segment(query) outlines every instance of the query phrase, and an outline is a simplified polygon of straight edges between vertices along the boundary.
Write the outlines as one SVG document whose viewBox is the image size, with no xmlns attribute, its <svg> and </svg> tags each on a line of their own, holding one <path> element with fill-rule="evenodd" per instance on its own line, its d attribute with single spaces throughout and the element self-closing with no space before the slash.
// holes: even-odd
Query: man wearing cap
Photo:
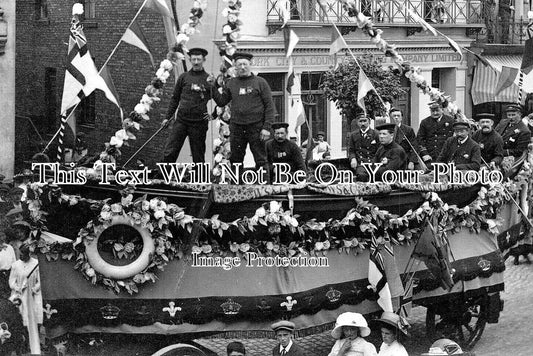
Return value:
<svg viewBox="0 0 533 356">
<path fill-rule="evenodd" d="M 375 176 L 377 180 L 380 180 L 384 172 L 388 170 L 392 171 L 405 169 L 407 160 L 407 155 L 402 147 L 397 143 L 393 141 L 394 133 L 397 126 L 396 124 L 386 123 L 376 127 L 376 129 L 379 133 L 380 146 L 377 151 L 375 156 L 373 162 L 382 164 L 377 170 Z"/>
<path fill-rule="evenodd" d="M 513 156 L 516 158 L 520 157 L 527 149 L 531 137 L 531 133 L 525 124 L 521 120 L 521 106 L 516 104 L 511 104 L 506 109 L 506 118 L 500 121 L 495 130 L 502 136 L 503 142 L 504 156 Z"/>
<path fill-rule="evenodd" d="M 454 163 L 457 170 L 479 170 L 481 165 L 481 151 L 479 145 L 474 140 L 469 137 L 470 127 L 469 123 L 461 120 L 459 120 L 453 123 L 454 136 L 447 139 L 441 152 L 437 159 L 437 162 L 446 163 Z"/>
<path fill-rule="evenodd" d="M 209 76 L 205 71 L 203 67 L 208 53 L 204 48 L 191 48 L 188 53 L 192 66 L 191 70 L 180 75 L 178 79 L 172 95 L 167 113 L 161 125 L 166 127 L 176 113 L 176 119 L 173 123 L 165 145 L 164 152 L 163 162 L 175 163 L 178 158 L 180 152 L 186 138 L 189 137 L 189 141 L 192 157 L 194 163 L 201 163 L 205 161 L 205 152 L 206 148 L 205 141 L 208 128 L 209 116 L 207 113 L 207 104 L 212 96 L 212 85 L 208 81 Z"/>
<path fill-rule="evenodd" d="M 295 324 L 289 321 L 283 320 L 270 325 L 274 331 L 277 339 L 279 343 L 273 350 L 273 356 L 304 356 L 305 354 L 304 350 L 293 341 L 293 335 L 295 328 Z"/>
<path fill-rule="evenodd" d="M 429 104 L 431 113 L 430 116 L 422 120 L 418 132 L 417 139 L 420 150 L 421 157 L 424 162 L 429 163 L 437 158 L 446 140 L 453 135 L 453 124 L 454 120 L 451 116 L 444 115 L 442 106 L 437 102 L 432 102 Z"/>
<path fill-rule="evenodd" d="M 266 142 L 266 150 L 268 162 L 270 166 L 274 163 L 286 163 L 290 165 L 291 171 L 293 174 L 297 170 L 301 170 L 305 172 L 306 168 L 300 149 L 297 144 L 287 139 L 289 123 L 275 123 L 271 125 L 274 132 L 274 138 Z"/>
<path fill-rule="evenodd" d="M 362 165 L 362 163 L 372 163 L 379 145 L 379 137 L 378 132 L 370 128 L 370 122 L 366 115 L 362 114 L 357 118 L 359 129 L 351 133 L 348 142 L 348 156 L 351 168 L 356 171 L 356 176 L 363 177 L 366 171 Z"/>
<path fill-rule="evenodd" d="M 407 169 L 413 170 L 415 166 L 418 162 L 417 149 L 418 151 L 418 145 L 415 133 L 413 128 L 403 123 L 403 114 L 401 110 L 397 108 L 392 108 L 390 111 L 390 116 L 393 121 L 396 125 L 394 136 L 394 142 L 398 143 L 404 150 L 408 157 L 408 162 Z"/>
<path fill-rule="evenodd" d="M 243 344 L 241 342 L 236 341 L 229 343 L 227 346 L 227 356 L 245 356 L 246 354 L 245 348 Z"/>
<path fill-rule="evenodd" d="M 230 136 L 231 155 L 230 163 L 242 163 L 249 143 L 257 169 L 267 164 L 267 157 L 264 143 L 270 138 L 270 129 L 274 120 L 275 110 L 270 87 L 266 80 L 251 73 L 251 60 L 253 56 L 247 53 L 235 53 L 233 57 L 237 75 L 238 76 L 229 80 L 221 94 L 216 90 L 212 93 L 218 106 L 224 106 L 231 102 Z"/>
<path fill-rule="evenodd" d="M 487 164 L 493 169 L 499 167 L 503 159 L 503 141 L 501 135 L 493 129 L 494 121 L 494 114 L 486 113 L 482 113 L 476 116 L 479 122 L 480 128 L 472 135 L 472 139 L 480 146 L 481 151 L 482 163 Z"/>
</svg>

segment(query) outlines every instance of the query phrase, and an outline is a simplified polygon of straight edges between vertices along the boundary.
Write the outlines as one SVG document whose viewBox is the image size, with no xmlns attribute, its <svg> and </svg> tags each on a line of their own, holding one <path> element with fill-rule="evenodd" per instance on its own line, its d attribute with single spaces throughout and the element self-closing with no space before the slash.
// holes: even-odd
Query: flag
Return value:
<svg viewBox="0 0 533 356">
<path fill-rule="evenodd" d="M 453 40 L 447 36 L 446 35 L 442 35 L 448 42 L 450 47 L 457 53 L 460 54 L 460 60 L 462 61 L 463 56 L 462 51 L 459 45 Z"/>
<path fill-rule="evenodd" d="M 394 310 L 398 309 L 400 305 L 400 299 L 404 294 L 404 290 L 402 282 L 400 276 L 394 254 L 393 248 L 389 241 L 384 244 L 385 253 L 382 253 L 385 276 L 389 285 L 389 288 L 394 308 Z"/>
<path fill-rule="evenodd" d="M 450 291 L 454 284 L 451 272 L 452 270 L 448 257 L 447 245 L 442 239 L 442 237 L 438 236 L 435 230 L 438 226 L 434 228 L 429 222 L 427 226 L 420 237 L 413 252 L 413 257 L 424 262 L 426 266 L 432 275 L 440 280 L 441 287 L 446 290 Z"/>
<path fill-rule="evenodd" d="M 108 69 L 107 64 L 105 64 L 100 70 L 100 75 L 104 80 L 107 86 L 117 101 L 117 104 L 121 112 L 121 118 L 123 118 L 123 111 L 120 105 L 119 96 L 111 76 Z"/>
<path fill-rule="evenodd" d="M 294 71 L 292 59 L 292 57 L 289 61 L 289 67 L 288 72 L 289 74 L 287 80 L 287 84 L 286 89 L 289 94 L 292 94 L 293 89 L 295 86 L 295 81 L 296 77 Z"/>
<path fill-rule="evenodd" d="M 141 28 L 136 21 L 133 21 L 129 27 L 126 30 L 121 39 L 121 40 L 134 46 L 142 50 L 148 54 L 150 58 L 153 67 L 155 68 L 155 62 L 153 57 L 149 49 L 148 43 Z"/>
<path fill-rule="evenodd" d="M 502 66 L 502 70 L 499 77 L 498 82 L 496 86 L 495 92 L 495 96 L 496 96 L 505 89 L 512 85 L 514 82 L 519 70 L 518 68 L 509 67 L 505 66 Z"/>
<path fill-rule="evenodd" d="M 280 17 L 283 23 L 281 28 L 285 27 L 290 18 L 290 5 L 291 7 L 289 0 L 278 0 L 276 3 L 275 7 L 278 11 Z"/>
<path fill-rule="evenodd" d="M 375 90 L 372 84 L 362 69 L 363 68 L 360 68 L 358 82 L 358 93 L 357 100 L 358 106 L 362 108 L 366 116 L 366 110 L 364 102 L 364 97 L 372 90 L 376 91 Z"/>
<path fill-rule="evenodd" d="M 76 105 L 85 97 L 89 95 L 96 89 L 102 90 L 107 98 L 120 108 L 118 101 L 107 85 L 105 81 L 98 72 L 86 44 L 86 39 L 80 26 L 72 30 L 69 39 L 68 61 L 65 76 L 61 109 L 61 115 L 65 116 L 68 109 Z"/>
<path fill-rule="evenodd" d="M 284 27 L 284 45 L 286 54 L 286 58 L 291 56 L 294 49 L 299 41 L 299 38 L 293 30 L 288 27 Z"/>
<path fill-rule="evenodd" d="M 348 47 L 343 37 L 338 30 L 338 28 L 334 25 L 332 28 L 332 34 L 330 48 L 329 55 L 333 55 L 337 53 L 344 48 Z"/>
<path fill-rule="evenodd" d="M 427 22 L 420 16 L 415 12 L 405 6 L 404 7 L 404 11 L 405 11 L 412 17 L 414 21 L 421 25 L 421 26 L 425 31 L 429 31 L 430 32 L 435 36 L 437 36 L 437 32 L 436 29 Z"/>
<path fill-rule="evenodd" d="M 526 75 L 530 73 L 533 69 L 533 38 L 528 38 L 525 43 L 525 47 L 522 61 L 521 68 L 520 68 Z"/>
<path fill-rule="evenodd" d="M 480 62 L 485 66 L 487 66 L 491 68 L 496 71 L 496 69 L 489 61 L 479 54 L 472 52 L 471 52 L 476 58 L 479 62 Z"/>
<path fill-rule="evenodd" d="M 168 45 L 170 49 L 174 45 L 176 41 L 177 31 L 171 6 L 169 2 L 171 0 L 147 0 L 145 6 L 145 7 L 153 10 L 159 13 L 163 18 L 163 22 Z"/>
<path fill-rule="evenodd" d="M 301 98 L 299 94 L 298 96 L 292 99 L 291 102 L 291 117 L 296 119 L 295 120 L 295 131 L 302 125 L 306 122 L 306 119 L 304 107 Z"/>
<path fill-rule="evenodd" d="M 377 303 L 384 311 L 393 312 L 393 310 L 391 294 L 385 273 L 383 257 L 378 247 L 377 239 L 372 235 L 370 246 L 369 264 L 368 279 L 370 284 L 378 295 Z"/>
</svg>

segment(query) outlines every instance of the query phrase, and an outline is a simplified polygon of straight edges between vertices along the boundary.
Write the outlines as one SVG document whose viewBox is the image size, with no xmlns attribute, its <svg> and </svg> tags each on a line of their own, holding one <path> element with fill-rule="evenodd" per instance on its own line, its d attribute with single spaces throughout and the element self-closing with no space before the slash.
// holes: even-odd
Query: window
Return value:
<svg viewBox="0 0 533 356">
<path fill-rule="evenodd" d="M 308 124 L 301 127 L 301 138 L 302 142 L 309 138 L 309 132 L 308 125 L 311 125 L 312 131 L 312 136 L 315 137 L 318 131 L 324 131 L 328 138 L 327 125 L 327 101 L 323 91 L 319 90 L 319 86 L 322 78 L 322 73 L 303 72 L 301 76 L 301 95 Z"/>
<path fill-rule="evenodd" d="M 88 96 L 82 99 L 79 105 L 78 109 L 78 113 L 79 117 L 77 121 L 82 125 L 93 126 L 95 125 L 96 113 L 96 102 L 95 91 Z"/>
<path fill-rule="evenodd" d="M 96 18 L 96 0 L 80 0 L 79 2 L 84 5 L 84 10 L 83 19 L 86 20 L 92 20 Z"/>
<path fill-rule="evenodd" d="M 286 73 L 259 73 L 258 75 L 266 80 L 270 87 L 272 92 L 272 96 L 276 112 L 275 118 L 274 122 L 285 122 L 284 111 L 284 96 L 286 91 L 285 86 L 285 77 Z"/>
<path fill-rule="evenodd" d="M 57 112 L 57 68 L 47 67 L 45 69 L 45 79 L 44 83 L 45 91 L 44 95 L 45 95 L 44 99 L 46 110 L 46 117 L 47 127 L 55 127 Z"/>
<path fill-rule="evenodd" d="M 48 19 L 48 15 L 47 0 L 35 0 L 35 20 L 46 20 Z"/>
</svg>

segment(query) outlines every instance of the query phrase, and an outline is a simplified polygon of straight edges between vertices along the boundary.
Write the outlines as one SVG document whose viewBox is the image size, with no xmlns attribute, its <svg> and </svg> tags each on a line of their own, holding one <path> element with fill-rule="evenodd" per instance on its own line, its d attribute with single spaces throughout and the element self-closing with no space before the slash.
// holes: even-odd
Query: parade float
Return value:
<svg viewBox="0 0 533 356">
<path fill-rule="evenodd" d="M 336 162 L 326 163 L 327 173 L 295 184 L 236 184 L 238 179 L 221 182 L 227 157 L 227 143 L 222 137 L 216 145 L 215 167 L 204 175 L 206 180 L 194 183 L 178 178 L 191 173 L 184 165 L 172 178 L 156 179 L 139 171 L 112 169 L 123 142 L 135 139 L 135 133 L 160 94 L 160 90 L 184 47 L 184 41 L 165 60 L 137 106 L 106 145 L 93 168 L 44 165 L 35 167 L 38 180 L 29 187 L 26 197 L 35 253 L 39 256 L 46 331 L 52 339 L 68 333 L 101 333 L 179 335 L 183 341 L 207 335 L 271 337 L 270 323 L 285 318 L 297 324 L 296 338 L 330 330 L 340 312 L 356 311 L 369 316 L 378 315 L 394 301 L 394 310 L 408 317 L 410 304 L 427 307 L 427 337 L 448 336 L 470 349 L 478 341 L 487 323 L 496 323 L 503 305 L 498 294 L 504 289 L 505 254 L 529 235 L 529 227 L 520 216 L 527 216 L 528 180 L 531 173 L 531 156 L 523 155 L 500 181 L 457 182 L 452 175 L 420 174 L 416 180 L 384 183 L 340 182 Z M 415 68 L 409 68 L 368 19 L 354 10 L 358 25 L 367 30 L 373 42 L 403 65 L 406 76 L 451 112 L 457 109 L 439 91 L 431 88 L 421 79 Z M 227 38 L 223 51 L 231 58 L 239 21 L 232 13 L 240 1 L 229 4 Z M 199 7 L 191 12 L 192 20 L 183 31 L 193 35 Z M 342 1 L 350 9 L 351 1 Z"/>
</svg>

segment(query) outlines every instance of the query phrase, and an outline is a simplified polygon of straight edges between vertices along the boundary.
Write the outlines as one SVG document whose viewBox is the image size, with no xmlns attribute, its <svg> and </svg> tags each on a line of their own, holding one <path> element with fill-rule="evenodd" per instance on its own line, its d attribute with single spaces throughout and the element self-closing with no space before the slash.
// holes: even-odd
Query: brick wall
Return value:
<svg viewBox="0 0 533 356">
<path fill-rule="evenodd" d="M 45 67 L 57 67 L 56 98 L 56 111 L 59 115 L 63 87 L 70 22 L 73 2 L 64 0 L 48 0 L 48 20 L 35 20 L 35 0 L 23 0 L 17 2 L 16 114 L 33 118 L 40 132 L 50 137 L 59 128 L 59 117 L 48 118 L 45 100 Z M 85 21 L 84 30 L 91 55 L 95 58 L 97 68 L 101 67 L 123 34 L 143 0 L 96 1 L 96 19 Z M 108 66 L 126 115 L 137 104 L 154 74 L 148 55 L 135 47 L 122 42 L 109 62 Z M 119 112 L 115 105 L 108 101 L 102 93 L 98 92 L 96 98 L 96 121 L 94 127 L 78 127 L 78 130 L 86 132 L 91 154 L 100 152 L 113 133 L 121 128 Z M 138 17 L 138 21 L 149 41 L 156 65 L 166 56 L 167 48 L 163 25 L 159 15 L 144 9 Z M 168 105 L 168 100 L 173 88 L 173 78 L 169 78 L 162 100 L 150 114 L 151 120 L 146 123 L 131 146 L 123 148 L 122 162 L 126 159 L 149 137 L 156 131 Z M 140 156 L 152 163 L 160 158 L 165 136 L 164 132 L 150 143 Z M 17 139 L 28 140 L 28 134 L 18 131 Z M 17 145 L 28 151 L 32 146 L 28 143 Z"/>
</svg>

